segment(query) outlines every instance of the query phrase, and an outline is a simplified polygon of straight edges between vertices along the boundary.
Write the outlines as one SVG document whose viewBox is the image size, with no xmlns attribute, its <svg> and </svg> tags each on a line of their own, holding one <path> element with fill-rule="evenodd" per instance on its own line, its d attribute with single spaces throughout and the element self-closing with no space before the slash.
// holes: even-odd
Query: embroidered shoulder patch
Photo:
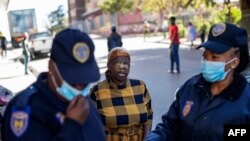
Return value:
<svg viewBox="0 0 250 141">
<path fill-rule="evenodd" d="M 63 113 L 59 112 L 58 111 L 55 115 L 56 118 L 58 122 L 62 125 L 63 124 L 65 119 L 65 115 Z"/>
<path fill-rule="evenodd" d="M 81 63 L 85 63 L 88 59 L 90 54 L 90 50 L 87 44 L 83 42 L 79 42 L 81 43 L 76 43 L 73 48 L 73 55 L 76 60 Z"/>
<path fill-rule="evenodd" d="M 192 101 L 186 101 L 186 104 L 183 109 L 183 116 L 185 117 L 190 113 L 193 103 Z"/>
<path fill-rule="evenodd" d="M 13 110 L 11 116 L 11 121 L 10 123 L 11 129 L 16 136 L 19 137 L 26 131 L 29 123 L 29 114 L 30 108 L 28 107 L 23 111 L 17 111 Z"/>
</svg>

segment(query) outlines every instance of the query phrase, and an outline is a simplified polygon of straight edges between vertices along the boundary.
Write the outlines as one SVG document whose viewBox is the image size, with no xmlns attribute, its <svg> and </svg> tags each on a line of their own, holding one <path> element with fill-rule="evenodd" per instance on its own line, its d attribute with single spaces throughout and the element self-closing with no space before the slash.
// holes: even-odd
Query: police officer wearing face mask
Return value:
<svg viewBox="0 0 250 141">
<path fill-rule="evenodd" d="M 53 42 L 49 64 L 49 72 L 40 74 L 36 82 L 29 87 L 18 94 L 9 104 L 5 113 L 1 129 L 3 141 L 105 141 L 105 136 L 103 127 L 99 115 L 87 96 L 89 92 L 91 83 L 99 80 L 100 74 L 94 56 L 94 44 L 88 35 L 78 30 L 66 29 L 57 34 Z"/>
<path fill-rule="evenodd" d="M 150 133 L 147 139 L 149 141 L 201 141 L 199 140 L 208 141 L 223 141 L 223 137 L 224 125 L 231 124 L 250 124 L 250 87 L 245 78 L 238 73 L 245 69 L 249 61 L 248 52 L 247 31 L 229 23 L 220 23 L 212 26 L 209 33 L 208 41 L 200 45 L 199 48 L 205 48 L 201 62 L 201 74 L 194 76 L 182 85 L 176 94 L 176 99 L 171 106 L 168 112 L 162 118 L 163 122 L 158 124 L 155 130 Z"/>
</svg>

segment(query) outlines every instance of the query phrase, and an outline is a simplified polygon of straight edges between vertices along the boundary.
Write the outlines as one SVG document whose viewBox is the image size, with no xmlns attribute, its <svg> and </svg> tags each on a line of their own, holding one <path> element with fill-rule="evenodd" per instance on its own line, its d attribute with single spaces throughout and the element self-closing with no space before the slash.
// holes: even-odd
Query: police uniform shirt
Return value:
<svg viewBox="0 0 250 141">
<path fill-rule="evenodd" d="M 149 134 L 147 141 L 163 140 L 174 141 L 200 141 L 202 138 L 202 141 L 222 141 L 223 137 L 224 125 L 233 124 L 250 124 L 250 104 L 250 86 L 246 81 L 244 77 L 238 74 L 234 74 L 234 79 L 230 86 L 223 90 L 219 95 L 212 97 L 210 91 L 211 83 L 205 81 L 203 77 L 200 75 L 195 76 L 190 79 L 178 90 L 175 102 L 171 106 L 168 112 L 162 118 L 163 123 L 159 123 L 156 127 L 156 129 Z"/>
<path fill-rule="evenodd" d="M 26 106 L 22 109 L 29 115 L 21 113 L 16 112 L 19 110 L 17 107 L 19 100 L 22 96 L 23 100 L 29 88 L 17 95 L 10 103 L 7 108 L 2 124 L 2 133 L 3 141 L 67 141 L 105 141 L 105 137 L 104 132 L 100 118 L 91 102 L 89 102 L 90 106 L 90 112 L 86 122 L 82 125 L 73 120 L 66 118 L 63 120 L 62 114 L 65 115 L 67 104 L 59 100 L 52 92 L 49 88 L 47 82 L 44 81 L 47 76 L 46 72 L 39 76 L 37 81 L 32 85 L 33 93 L 28 99 L 29 99 Z"/>
</svg>

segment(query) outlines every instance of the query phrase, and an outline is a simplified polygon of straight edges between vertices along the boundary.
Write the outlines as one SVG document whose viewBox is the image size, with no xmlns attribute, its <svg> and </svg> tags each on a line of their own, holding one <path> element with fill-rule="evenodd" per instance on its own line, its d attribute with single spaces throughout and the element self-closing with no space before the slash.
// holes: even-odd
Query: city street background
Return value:
<svg viewBox="0 0 250 141">
<path fill-rule="evenodd" d="M 181 74 L 175 74 L 167 73 L 170 65 L 168 44 L 167 40 L 163 40 L 162 36 L 153 37 L 147 38 L 145 42 L 143 41 L 143 37 L 139 36 L 135 37 L 128 36 L 123 38 L 124 48 L 130 51 L 131 57 L 131 68 L 130 72 L 129 77 L 133 79 L 141 79 L 145 82 L 150 93 L 152 98 L 152 102 L 154 113 L 153 127 L 157 123 L 161 121 L 161 116 L 168 111 L 169 106 L 173 102 L 174 98 L 175 90 L 181 86 L 187 79 L 194 75 L 199 73 L 199 65 L 202 52 L 201 50 L 191 50 L 188 45 L 190 44 L 185 40 L 187 39 L 182 39 L 182 43 L 179 50 L 181 70 Z M 8 59 L 0 59 L 0 84 L 8 88 L 16 93 L 27 87 L 36 80 L 36 78 L 40 72 L 48 71 L 48 56 L 42 56 L 36 60 L 32 60 L 29 64 L 29 75 L 24 75 L 24 68 L 23 64 L 19 61 L 22 55 L 22 51 L 21 47 L 16 49 L 8 49 Z M 99 36 L 91 35 L 94 40 L 95 46 L 96 46 L 95 55 L 102 75 L 101 80 L 105 79 L 104 78 L 104 73 L 106 69 L 108 51 L 107 50 L 107 43 L 106 38 L 99 38 Z M 197 39 L 196 44 L 200 43 Z"/>
</svg>

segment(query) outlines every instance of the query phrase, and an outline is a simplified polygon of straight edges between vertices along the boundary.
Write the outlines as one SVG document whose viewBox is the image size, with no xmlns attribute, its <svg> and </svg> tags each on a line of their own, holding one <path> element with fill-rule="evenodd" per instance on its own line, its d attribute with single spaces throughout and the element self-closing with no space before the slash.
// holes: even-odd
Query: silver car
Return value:
<svg viewBox="0 0 250 141">
<path fill-rule="evenodd" d="M 29 49 L 31 57 L 31 59 L 35 59 L 38 55 L 42 54 L 46 54 L 50 53 L 51 48 L 53 39 L 52 33 L 51 35 L 49 32 L 39 32 L 37 33 L 31 34 L 29 38 Z"/>
</svg>

